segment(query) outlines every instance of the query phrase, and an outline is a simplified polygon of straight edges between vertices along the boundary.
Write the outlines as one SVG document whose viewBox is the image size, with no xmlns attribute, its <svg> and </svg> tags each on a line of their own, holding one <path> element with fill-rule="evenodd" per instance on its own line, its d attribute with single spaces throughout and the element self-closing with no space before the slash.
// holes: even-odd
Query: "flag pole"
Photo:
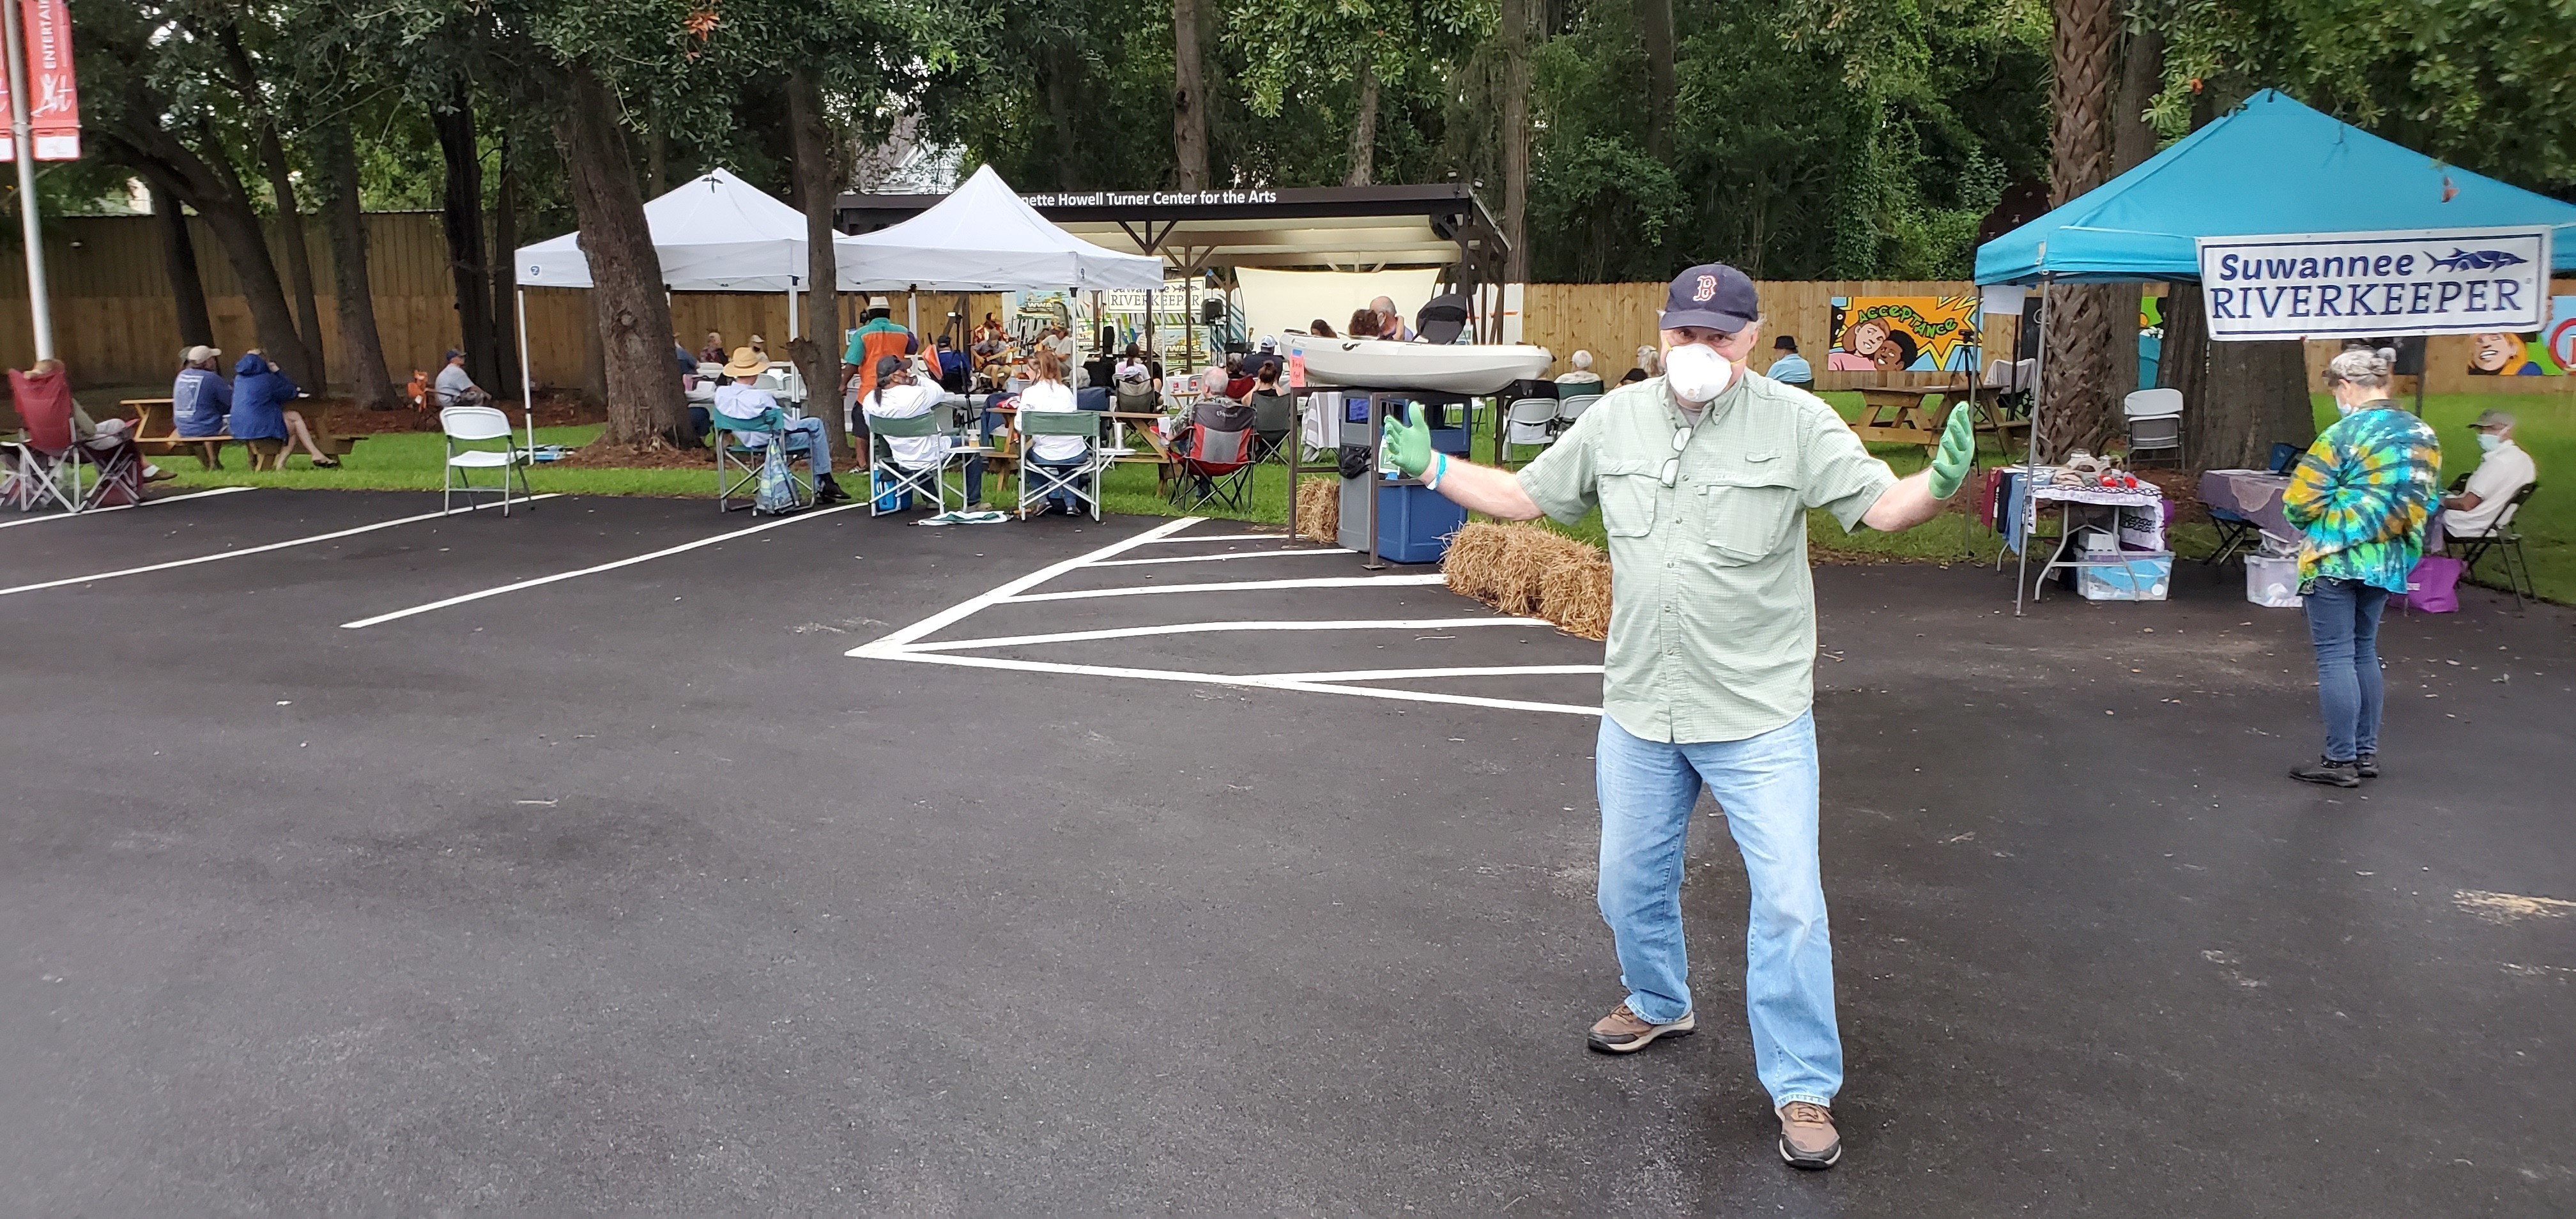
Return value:
<svg viewBox="0 0 2576 1219">
<path fill-rule="evenodd" d="M 24 260 L 29 286 L 35 357 L 38 362 L 54 358 L 53 330 L 41 239 L 41 224 L 36 196 L 33 137 L 28 101 L 24 35 L 18 4 L 0 0 L 0 25 L 5 25 L 5 52 L 10 100 L 10 116 L 24 239 Z"/>
</svg>

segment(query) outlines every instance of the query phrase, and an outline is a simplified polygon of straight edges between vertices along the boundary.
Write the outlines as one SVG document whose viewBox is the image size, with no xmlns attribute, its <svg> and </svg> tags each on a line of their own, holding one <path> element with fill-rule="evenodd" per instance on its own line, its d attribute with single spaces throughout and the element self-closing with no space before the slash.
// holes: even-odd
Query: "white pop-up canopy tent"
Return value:
<svg viewBox="0 0 2576 1219">
<path fill-rule="evenodd" d="M 897 225 L 846 240 L 841 266 L 844 283 L 868 288 L 961 291 L 1001 291 L 1056 288 L 1153 290 L 1162 287 L 1165 266 L 1159 257 L 1113 251 L 1068 234 L 1031 207 L 988 164 L 936 205 Z"/>
<path fill-rule="evenodd" d="M 645 203 L 644 211 L 666 290 L 788 294 L 788 338 L 797 338 L 796 293 L 809 290 L 807 220 L 804 214 L 719 167 Z M 515 251 L 519 289 L 517 327 L 524 402 L 529 407 L 529 444 L 533 448 L 532 379 L 528 365 L 524 290 L 530 287 L 591 288 L 593 284 L 577 230 Z M 835 235 L 838 288 L 853 289 L 851 237 Z"/>
</svg>

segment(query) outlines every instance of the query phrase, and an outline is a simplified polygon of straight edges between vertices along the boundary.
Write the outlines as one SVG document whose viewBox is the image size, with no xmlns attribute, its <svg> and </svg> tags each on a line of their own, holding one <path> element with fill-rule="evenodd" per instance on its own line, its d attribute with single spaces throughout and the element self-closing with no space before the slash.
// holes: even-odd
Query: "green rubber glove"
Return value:
<svg viewBox="0 0 2576 1219">
<path fill-rule="evenodd" d="M 1403 417 L 1390 417 L 1383 425 L 1383 449 L 1386 459 L 1391 462 L 1408 478 L 1419 478 L 1431 465 L 1433 458 L 1430 431 L 1422 416 L 1420 404 L 1408 403 Z"/>
<path fill-rule="evenodd" d="M 1930 467 L 1928 489 L 1934 498 L 1945 501 L 1955 495 L 1974 466 L 1976 448 L 1973 409 L 1963 404 L 1952 412 Z"/>
</svg>

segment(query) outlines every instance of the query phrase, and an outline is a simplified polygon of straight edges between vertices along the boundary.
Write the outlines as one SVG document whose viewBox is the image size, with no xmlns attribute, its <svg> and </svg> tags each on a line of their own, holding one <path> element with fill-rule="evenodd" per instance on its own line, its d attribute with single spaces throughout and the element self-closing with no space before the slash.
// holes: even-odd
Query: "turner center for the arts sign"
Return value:
<svg viewBox="0 0 2576 1219">
<path fill-rule="evenodd" d="M 2199 238 L 2197 248 L 2210 332 L 2216 340 L 2246 340 L 2532 331 L 2547 322 L 2550 232 L 2545 229 L 2473 229 Z"/>
</svg>

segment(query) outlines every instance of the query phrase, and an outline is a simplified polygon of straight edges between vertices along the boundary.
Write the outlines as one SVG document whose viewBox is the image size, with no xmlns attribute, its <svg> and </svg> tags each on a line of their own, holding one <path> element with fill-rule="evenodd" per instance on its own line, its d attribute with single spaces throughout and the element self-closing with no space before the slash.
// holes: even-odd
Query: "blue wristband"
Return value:
<svg viewBox="0 0 2576 1219">
<path fill-rule="evenodd" d="M 1447 457 L 1446 452 L 1435 454 L 1435 464 L 1433 469 L 1423 481 L 1423 485 L 1428 489 L 1437 490 L 1438 484 L 1446 477 Z"/>
</svg>

